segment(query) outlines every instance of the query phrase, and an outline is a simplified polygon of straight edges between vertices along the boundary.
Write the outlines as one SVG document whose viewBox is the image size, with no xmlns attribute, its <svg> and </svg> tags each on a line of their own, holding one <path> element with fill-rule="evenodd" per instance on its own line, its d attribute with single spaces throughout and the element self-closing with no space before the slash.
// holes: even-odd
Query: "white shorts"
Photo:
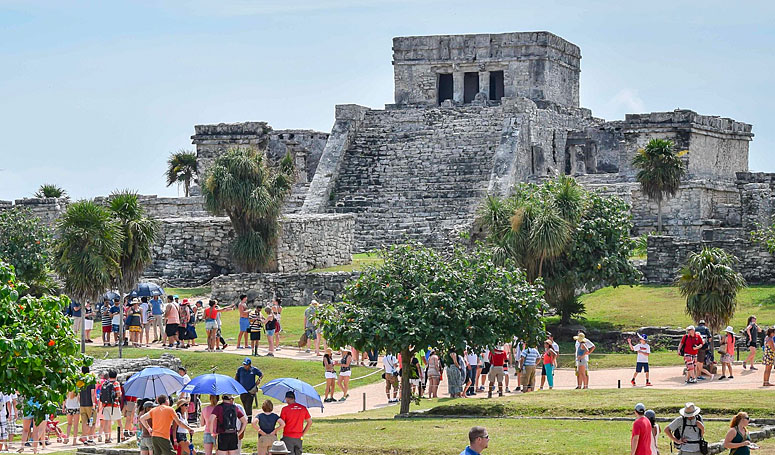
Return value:
<svg viewBox="0 0 775 455">
<path fill-rule="evenodd" d="M 122 412 L 120 407 L 105 407 L 102 414 L 103 416 L 103 420 L 110 421 L 117 421 L 122 419 Z"/>
<path fill-rule="evenodd" d="M 328 379 L 336 379 L 337 376 L 335 372 L 325 372 L 325 378 Z"/>
<path fill-rule="evenodd" d="M 420 379 L 410 379 L 409 381 L 411 385 L 415 386 L 419 386 L 420 384 Z"/>
<path fill-rule="evenodd" d="M 88 320 L 88 319 L 84 321 L 84 329 L 88 331 L 88 330 L 92 330 L 94 325 L 94 321 L 92 320 Z"/>
<path fill-rule="evenodd" d="M 344 372 L 340 372 L 339 374 L 340 376 L 349 377 L 351 376 L 352 371 L 346 371 Z"/>
</svg>

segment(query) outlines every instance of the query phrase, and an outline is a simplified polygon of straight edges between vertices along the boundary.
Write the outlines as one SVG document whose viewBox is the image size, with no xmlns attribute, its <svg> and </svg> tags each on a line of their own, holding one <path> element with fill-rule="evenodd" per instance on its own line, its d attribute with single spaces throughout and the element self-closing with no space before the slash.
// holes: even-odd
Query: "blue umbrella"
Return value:
<svg viewBox="0 0 775 455">
<path fill-rule="evenodd" d="M 295 392 L 295 401 L 300 404 L 306 407 L 318 407 L 323 408 L 323 404 L 319 395 L 313 387 L 307 383 L 293 378 L 277 378 L 264 385 L 261 389 L 263 394 L 277 399 L 281 401 L 285 399 L 286 392 L 291 391 Z"/>
<path fill-rule="evenodd" d="M 159 296 L 164 294 L 164 289 L 154 283 L 148 282 L 144 283 L 139 283 L 135 289 L 128 295 L 133 298 L 138 297 L 144 297 Z"/>
<path fill-rule="evenodd" d="M 183 377 L 169 369 L 158 367 L 148 367 L 133 375 L 125 384 L 124 391 L 127 396 L 141 398 L 155 398 L 160 394 L 169 395 L 179 392 L 183 387 L 185 381 Z"/>
<path fill-rule="evenodd" d="M 182 388 L 182 393 L 219 395 L 223 394 L 236 395 L 247 393 L 245 388 L 232 378 L 224 375 L 214 373 L 197 376 Z"/>
<path fill-rule="evenodd" d="M 107 300 L 111 301 L 116 300 L 120 300 L 120 295 L 116 292 L 112 291 L 108 291 L 100 297 L 101 301 Z"/>
</svg>

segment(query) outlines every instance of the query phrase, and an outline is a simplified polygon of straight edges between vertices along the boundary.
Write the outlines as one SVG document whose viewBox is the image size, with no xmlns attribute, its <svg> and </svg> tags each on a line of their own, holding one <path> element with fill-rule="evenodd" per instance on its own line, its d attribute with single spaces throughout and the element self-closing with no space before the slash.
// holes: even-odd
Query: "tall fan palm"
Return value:
<svg viewBox="0 0 775 455">
<path fill-rule="evenodd" d="M 197 155 L 193 152 L 185 150 L 180 150 L 171 154 L 168 160 L 168 168 L 165 174 L 167 179 L 167 187 L 175 183 L 183 183 L 185 196 L 189 197 L 191 181 L 197 173 Z"/>
<path fill-rule="evenodd" d="M 736 257 L 719 248 L 705 248 L 701 251 L 690 253 L 686 264 L 682 269 L 677 279 L 677 284 L 681 293 L 687 299 L 686 311 L 695 321 L 704 319 L 712 332 L 717 332 L 729 322 L 734 315 L 737 303 L 736 298 L 738 292 L 747 285 L 742 275 L 732 267 L 738 262 Z"/>
<path fill-rule="evenodd" d="M 95 300 L 104 292 L 110 289 L 115 276 L 120 273 L 119 264 L 121 253 L 121 247 L 124 237 L 119 225 L 113 220 L 109 211 L 91 201 L 80 201 L 70 205 L 56 223 L 56 237 L 53 247 L 53 263 L 57 274 L 64 282 L 65 291 L 77 301 Z M 80 349 L 84 352 L 83 339 Z"/>
<path fill-rule="evenodd" d="M 122 190 L 112 193 L 108 200 L 108 209 L 117 223 L 122 234 L 117 272 L 113 277 L 113 285 L 123 294 L 128 293 L 137 283 L 143 271 L 150 263 L 152 259 L 152 247 L 158 235 L 160 225 L 157 220 L 147 217 L 143 208 L 139 202 L 137 193 L 130 190 Z M 123 342 L 119 342 L 120 356 Z"/>
<path fill-rule="evenodd" d="M 234 259 L 247 271 L 255 271 L 267 267 L 273 257 L 273 245 L 276 233 L 276 226 L 284 198 L 292 186 L 294 171 L 291 155 L 286 155 L 276 167 L 270 166 L 264 152 L 251 148 L 233 148 L 217 158 L 205 177 L 202 189 L 207 210 L 216 215 L 225 214 L 230 218 L 236 237 L 232 247 Z"/>
<path fill-rule="evenodd" d="M 639 150 L 633 159 L 632 164 L 638 171 L 636 177 L 644 194 L 651 200 L 657 202 L 658 212 L 657 232 L 662 232 L 662 203 L 665 198 L 676 196 L 681 180 L 686 174 L 686 167 L 681 158 L 686 152 L 674 153 L 674 141 L 662 139 L 651 139 L 644 149 Z"/>
</svg>

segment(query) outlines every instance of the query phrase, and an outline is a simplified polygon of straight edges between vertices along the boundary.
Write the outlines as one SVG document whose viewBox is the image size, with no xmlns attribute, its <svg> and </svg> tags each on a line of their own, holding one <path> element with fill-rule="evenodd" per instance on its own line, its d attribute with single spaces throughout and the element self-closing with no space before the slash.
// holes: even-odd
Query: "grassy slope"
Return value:
<svg viewBox="0 0 775 455">
<path fill-rule="evenodd" d="M 383 259 L 376 253 L 359 253 L 352 256 L 352 263 L 350 264 L 317 269 L 312 270 L 312 272 L 339 272 L 344 271 L 349 272 L 357 270 L 362 270 L 366 267 L 372 265 L 379 265 L 383 263 Z"/>
</svg>

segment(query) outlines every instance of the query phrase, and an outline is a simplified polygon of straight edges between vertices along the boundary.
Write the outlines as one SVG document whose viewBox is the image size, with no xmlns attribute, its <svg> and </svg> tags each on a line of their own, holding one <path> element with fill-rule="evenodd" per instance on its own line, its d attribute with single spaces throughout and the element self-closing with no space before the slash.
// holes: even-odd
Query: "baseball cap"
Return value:
<svg viewBox="0 0 775 455">
<path fill-rule="evenodd" d="M 695 330 L 695 326 L 691 325 L 690 325 L 686 327 L 686 331 Z"/>
<path fill-rule="evenodd" d="M 245 358 L 243 362 L 243 365 L 251 365 L 252 363 L 251 359 L 249 358 Z"/>
<path fill-rule="evenodd" d="M 642 403 L 637 403 L 635 406 L 635 411 L 642 414 L 645 413 L 646 409 L 644 404 Z"/>
<path fill-rule="evenodd" d="M 699 322 L 699 324 L 704 324 L 707 322 L 703 319 L 700 319 Z"/>
<path fill-rule="evenodd" d="M 285 395 L 285 398 L 290 398 L 295 399 L 295 395 L 294 391 L 287 391 Z"/>
</svg>

